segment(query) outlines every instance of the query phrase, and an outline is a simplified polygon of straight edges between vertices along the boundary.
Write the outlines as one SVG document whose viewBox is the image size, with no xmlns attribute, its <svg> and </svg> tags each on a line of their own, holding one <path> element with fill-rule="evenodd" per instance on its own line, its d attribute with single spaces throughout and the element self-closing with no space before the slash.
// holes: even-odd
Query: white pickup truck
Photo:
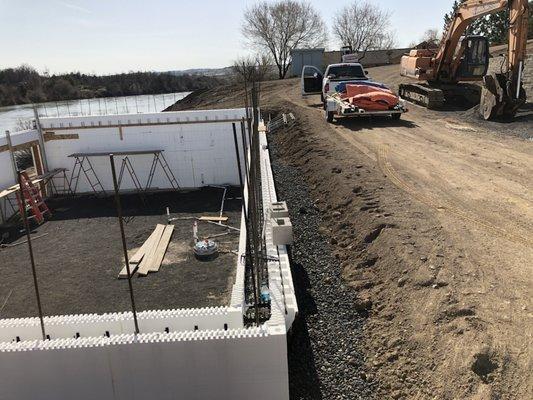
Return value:
<svg viewBox="0 0 533 400">
<path fill-rule="evenodd" d="M 364 70 L 363 66 L 359 63 L 342 63 L 328 65 L 324 74 L 314 66 L 304 66 L 302 71 L 301 84 L 302 96 L 320 94 L 327 122 L 332 122 L 336 116 L 354 117 L 359 116 L 389 116 L 395 119 L 399 119 L 402 113 L 407 112 L 404 101 L 400 100 L 399 104 L 392 109 L 383 111 L 370 111 L 356 106 L 342 99 L 338 93 L 344 90 L 344 86 L 349 83 L 365 82 L 370 85 L 385 88 L 385 86 L 371 81 L 368 76 L 368 72 Z"/>
<path fill-rule="evenodd" d="M 304 66 L 302 73 L 302 95 L 320 94 L 323 102 L 327 96 L 337 92 L 336 88 L 341 83 L 360 81 L 369 81 L 368 74 L 364 69 L 360 63 L 341 63 L 337 64 L 331 64 L 327 66 L 324 74 L 317 68 L 313 66 Z"/>
</svg>

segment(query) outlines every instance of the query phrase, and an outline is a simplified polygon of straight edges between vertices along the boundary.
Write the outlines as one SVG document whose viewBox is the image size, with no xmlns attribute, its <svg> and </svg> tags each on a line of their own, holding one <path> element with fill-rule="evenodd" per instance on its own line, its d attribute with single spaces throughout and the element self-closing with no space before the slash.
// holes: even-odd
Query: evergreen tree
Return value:
<svg viewBox="0 0 533 400">
<path fill-rule="evenodd" d="M 498 13 L 488 15 L 473 22 L 466 33 L 480 35 L 487 37 L 491 44 L 502 44 L 508 42 L 508 29 L 509 13 L 507 9 Z M 453 21 L 455 14 L 460 6 L 460 4 L 467 0 L 455 0 L 451 11 L 444 16 L 444 32 L 447 32 L 449 24 Z M 530 9 L 528 37 L 529 39 L 533 38 L 533 1 L 529 1 L 529 5 Z"/>
</svg>

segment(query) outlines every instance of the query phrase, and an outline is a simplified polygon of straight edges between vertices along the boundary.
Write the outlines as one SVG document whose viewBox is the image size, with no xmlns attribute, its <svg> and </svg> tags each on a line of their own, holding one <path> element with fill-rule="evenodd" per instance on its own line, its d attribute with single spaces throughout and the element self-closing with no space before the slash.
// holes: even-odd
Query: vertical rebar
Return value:
<svg viewBox="0 0 533 400">
<path fill-rule="evenodd" d="M 249 164 L 246 155 L 245 158 L 245 168 L 247 172 L 246 177 L 248 196 L 248 206 L 247 206 L 250 225 L 251 246 L 252 272 L 256 285 L 254 297 L 258 299 L 260 298 L 259 292 L 261 284 L 259 277 L 259 267 L 260 263 L 259 246 L 257 235 L 259 230 L 257 216 L 257 203 L 256 192 L 254 188 L 256 184 L 255 173 L 253 165 L 255 158 L 251 144 L 249 142 L 248 147 L 250 155 Z M 243 132 L 243 138 L 247 135 Z"/>
<path fill-rule="evenodd" d="M 22 173 L 18 171 L 18 176 L 19 192 L 21 208 L 20 210 L 25 229 L 26 234 L 31 265 L 35 292 L 36 296 L 41 329 L 42 336 L 43 340 L 47 339 L 45 330 L 44 321 L 41 302 L 36 270 L 35 265 L 35 261 L 33 251 L 29 224 L 27 216 L 26 207 L 26 203 L 25 201 L 22 180 Z"/>
<path fill-rule="evenodd" d="M 39 148 L 40 152 L 42 165 L 45 173 L 49 171 L 48 165 L 48 161 L 45 146 L 45 142 L 39 115 L 38 114 L 37 109 L 34 107 L 35 126 L 38 133 Z"/>
<path fill-rule="evenodd" d="M 114 159 L 114 155 L 110 153 L 110 161 L 114 187 L 116 208 L 117 210 L 117 215 L 119 222 L 120 230 L 126 268 L 128 276 L 128 281 L 130 296 L 131 303 L 133 314 L 135 329 L 135 333 L 138 334 L 139 330 L 136 311 L 131 275 L 129 261 L 128 253 L 124 228 L 122 214 L 122 210 L 118 186 L 115 166 Z"/>
<path fill-rule="evenodd" d="M 239 147 L 237 136 L 236 124 L 234 123 L 232 124 L 237 163 L 243 206 L 243 211 L 245 220 L 246 232 L 246 246 L 245 265 L 251 256 L 250 252 L 251 252 L 249 237 L 250 233 L 248 216 L 247 203 L 245 195 L 240 156 Z M 256 325 L 260 326 L 259 325 L 259 308 L 258 301 L 257 284 L 255 275 L 252 267 L 252 283 L 254 303 L 255 319 Z M 244 151 L 244 143 L 243 146 L 243 152 L 245 158 L 246 154 Z"/>
</svg>

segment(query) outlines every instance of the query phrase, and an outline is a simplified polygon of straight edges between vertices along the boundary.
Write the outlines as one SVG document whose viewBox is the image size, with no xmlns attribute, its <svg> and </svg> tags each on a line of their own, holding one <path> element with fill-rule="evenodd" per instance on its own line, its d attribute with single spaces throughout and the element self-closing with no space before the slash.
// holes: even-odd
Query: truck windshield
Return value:
<svg viewBox="0 0 533 400">
<path fill-rule="evenodd" d="M 331 66 L 328 72 L 328 75 L 334 75 L 335 79 L 345 78 L 358 79 L 367 79 L 362 67 L 358 65 L 343 65 L 339 66 Z"/>
</svg>

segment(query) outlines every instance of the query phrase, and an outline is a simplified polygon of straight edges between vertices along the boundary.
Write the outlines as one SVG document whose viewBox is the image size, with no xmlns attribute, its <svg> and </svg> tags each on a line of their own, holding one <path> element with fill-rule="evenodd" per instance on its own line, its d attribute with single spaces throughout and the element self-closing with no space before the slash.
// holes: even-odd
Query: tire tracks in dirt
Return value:
<svg viewBox="0 0 533 400">
<path fill-rule="evenodd" d="M 497 234 L 502 237 L 514 242 L 524 245 L 527 247 L 533 247 L 533 240 L 507 231 L 503 228 L 488 222 L 479 216 L 465 210 L 450 202 L 443 201 L 442 199 L 438 199 L 434 196 L 422 193 L 418 190 L 409 185 L 406 181 L 401 178 L 392 165 L 388 157 L 389 149 L 389 145 L 380 145 L 377 152 L 377 161 L 381 170 L 393 184 L 417 200 L 441 212 L 447 212 L 463 220 L 471 223 Z"/>
</svg>

